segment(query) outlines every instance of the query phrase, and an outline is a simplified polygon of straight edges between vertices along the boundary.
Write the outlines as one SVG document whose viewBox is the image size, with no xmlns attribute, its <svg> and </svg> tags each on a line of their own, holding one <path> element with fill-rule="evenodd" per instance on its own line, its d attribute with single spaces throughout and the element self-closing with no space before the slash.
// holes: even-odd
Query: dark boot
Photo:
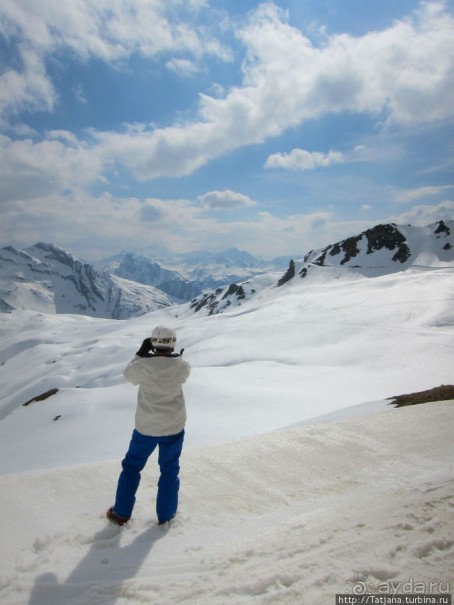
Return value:
<svg viewBox="0 0 454 605">
<path fill-rule="evenodd" d="M 120 526 L 121 526 L 128 522 L 129 518 L 122 517 L 117 515 L 115 512 L 113 507 L 110 507 L 106 513 L 106 518 L 107 516 L 108 520 Z"/>
</svg>

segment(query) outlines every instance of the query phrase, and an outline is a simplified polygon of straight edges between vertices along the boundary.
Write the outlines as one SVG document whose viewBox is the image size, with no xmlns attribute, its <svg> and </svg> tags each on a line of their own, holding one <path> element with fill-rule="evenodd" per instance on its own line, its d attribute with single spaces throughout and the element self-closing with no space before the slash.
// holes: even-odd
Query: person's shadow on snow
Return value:
<svg viewBox="0 0 454 605">
<path fill-rule="evenodd" d="M 117 599 L 122 596 L 126 596 L 127 589 L 122 584 L 127 580 L 136 576 L 156 541 L 166 535 L 166 528 L 155 526 L 140 534 L 128 545 L 121 547 L 120 540 L 123 530 L 116 526 L 110 524 L 93 537 L 87 539 L 87 544 L 91 544 L 90 549 L 63 583 L 59 583 L 55 573 L 43 573 L 36 578 L 30 597 L 28 605 L 59 605 L 75 603 L 95 605 L 99 603 L 103 605 L 114 605 Z"/>
</svg>

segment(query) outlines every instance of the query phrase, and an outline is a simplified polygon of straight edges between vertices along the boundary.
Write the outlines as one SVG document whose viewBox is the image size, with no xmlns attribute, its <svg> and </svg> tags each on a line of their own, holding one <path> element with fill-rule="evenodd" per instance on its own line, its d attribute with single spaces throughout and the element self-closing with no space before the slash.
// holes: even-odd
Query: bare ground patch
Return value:
<svg viewBox="0 0 454 605">
<path fill-rule="evenodd" d="M 431 402 L 449 400 L 454 399 L 454 385 L 441 385 L 428 390 L 412 393 L 389 397 L 388 399 L 392 400 L 391 404 L 398 408 L 406 406 Z"/>
</svg>

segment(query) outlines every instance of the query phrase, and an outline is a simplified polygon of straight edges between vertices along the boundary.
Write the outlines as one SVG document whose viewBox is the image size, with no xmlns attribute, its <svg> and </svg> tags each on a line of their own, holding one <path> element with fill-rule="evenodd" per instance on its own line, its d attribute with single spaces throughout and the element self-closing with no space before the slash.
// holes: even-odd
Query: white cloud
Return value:
<svg viewBox="0 0 454 605">
<path fill-rule="evenodd" d="M 127 57 L 135 51 L 149 57 L 165 51 L 187 51 L 195 55 L 212 54 L 225 58 L 226 51 L 205 29 L 203 37 L 193 23 L 197 12 L 206 10 L 206 2 L 184 2 L 180 0 L 153 0 L 133 2 L 129 0 L 72 0 L 66 3 L 59 0 L 3 0 L 1 10 L 3 17 L 1 27 L 4 35 L 17 34 L 33 48 L 42 53 L 51 52 L 57 48 L 69 48 L 82 58 L 95 57 L 108 61 Z"/>
<path fill-rule="evenodd" d="M 323 47 L 317 48 L 298 30 L 285 22 L 284 14 L 269 2 L 253 13 L 248 25 L 237 32 L 246 49 L 242 86 L 233 87 L 221 98 L 200 94 L 199 121 L 153 130 L 132 137 L 129 133 L 96 133 L 102 147 L 118 161 L 129 166 L 139 179 L 149 179 L 164 176 L 184 176 L 192 173 L 211 160 L 242 146 L 260 143 L 310 119 L 314 119 L 330 113 L 363 112 L 382 117 L 385 111 L 388 123 L 407 124 L 443 119 L 454 114 L 454 62 L 452 40 L 454 19 L 442 10 L 439 4 L 425 3 L 412 19 L 396 22 L 386 30 L 369 33 L 361 37 L 337 35 L 327 39 Z"/>
<path fill-rule="evenodd" d="M 265 164 L 265 168 L 278 168 L 288 170 L 302 171 L 314 169 L 320 167 L 327 167 L 334 164 L 340 163 L 344 161 L 344 157 L 341 152 L 330 150 L 327 154 L 319 152 L 312 152 L 302 149 L 295 148 L 289 153 L 276 153 L 269 156 Z"/>
<path fill-rule="evenodd" d="M 100 145 L 99 152 L 107 162 L 111 159 L 128 166 L 139 179 L 189 175 L 211 160 L 239 147 L 261 142 L 303 122 L 329 113 L 346 111 L 378 114 L 386 110 L 389 122 L 404 123 L 441 119 L 452 114 L 454 105 L 454 63 L 452 45 L 453 20 L 438 3 L 427 2 L 410 19 L 396 22 L 386 30 L 372 32 L 360 37 L 337 35 L 326 39 L 324 46 L 316 47 L 298 30 L 287 23 L 285 13 L 271 3 L 262 4 L 251 16 L 247 25 L 237 31 L 246 50 L 242 86 L 232 87 L 223 98 L 200 95 L 199 121 L 152 130 L 94 133 Z M 0 100 L 1 107 L 17 110 L 24 106 L 50 111 L 55 103 L 55 91 L 45 71 L 43 58 L 57 49 L 68 48 L 82 58 L 95 57 L 108 61 L 123 59 L 136 52 L 152 57 L 165 51 L 190 53 L 195 58 L 210 52 L 227 61 L 229 53 L 211 36 L 184 22 L 184 4 L 180 0 L 131 3 L 124 0 L 77 0 L 67 3 L 56 0 L 4 0 L 1 10 L 4 18 L 0 22 L 4 35 L 17 34 L 25 41 L 21 47 L 23 69 L 2 73 Z M 267 164 L 306 169 L 341 159 L 333 152 L 325 156 L 301 150 L 269 157 Z M 196 70 L 194 60 L 180 57 L 167 60 L 168 67 L 187 73 Z M 194 2 L 188 10 L 203 8 L 204 3 Z"/>
<path fill-rule="evenodd" d="M 89 102 L 88 101 L 84 94 L 82 84 L 79 83 L 79 84 L 73 87 L 73 94 L 75 98 L 80 104 L 85 105 Z"/>
<path fill-rule="evenodd" d="M 34 199 L 47 194 L 58 193 L 66 189 L 77 189 L 102 178 L 102 163 L 95 151 L 89 149 L 87 145 L 78 141 L 72 134 L 64 131 L 54 131 L 50 135 L 48 140 L 36 143 L 29 139 L 25 140 L 13 140 L 5 136 L 0 136 L 0 203 L 16 200 Z"/>
<path fill-rule="evenodd" d="M 175 252 L 180 252 L 203 249 L 222 250 L 233 246 L 244 248 L 244 242 L 248 241 L 247 250 L 266 258 L 288 254 L 304 254 L 311 247 L 320 247 L 345 235 L 346 226 L 339 223 L 331 212 L 318 212 L 281 218 L 262 211 L 254 220 L 218 221 L 206 215 L 203 209 L 184 199 L 168 200 L 152 198 L 142 201 L 134 197 L 120 198 L 107 194 L 92 196 L 85 192 L 74 190 L 64 197 L 53 192 L 35 196 L 32 203 L 28 200 L 6 201 L 3 207 L 5 211 L 0 224 L 0 240 L 18 246 L 28 246 L 40 241 L 50 241 L 84 257 L 96 258 L 117 252 L 122 249 L 145 248 L 151 245 L 164 246 Z M 351 232 L 356 232 L 356 225 L 351 227 Z"/>
<path fill-rule="evenodd" d="M 416 205 L 406 212 L 388 217 L 387 221 L 402 224 L 410 224 L 418 226 L 422 226 L 433 223 L 441 219 L 445 219 L 454 220 L 454 200 L 446 200 L 436 205 Z"/>
<path fill-rule="evenodd" d="M 0 32 L 7 39 L 11 39 L 20 56 L 21 68 L 10 68 L 2 73 L 0 83 L 0 110 L 16 112 L 24 108 L 51 111 L 55 100 L 54 86 L 45 70 L 45 58 L 57 51 L 69 51 L 82 60 L 94 58 L 107 62 L 112 62 L 128 59 L 132 54 L 137 53 L 149 58 L 154 58 L 163 53 L 186 53 L 197 59 L 210 55 L 225 61 L 231 60 L 231 52 L 204 28 L 196 24 L 197 12 L 206 10 L 206 2 L 195 0 L 189 3 L 181 0 L 153 0 L 134 2 L 127 0 L 72 0 L 68 2 L 56 0 L 2 0 L 0 11 Z M 83 101 L 81 91 L 76 88 L 75 93 Z M 174 67 L 179 66 L 181 72 L 183 64 L 173 63 Z M 185 74 L 191 63 L 188 59 Z"/>
<path fill-rule="evenodd" d="M 200 210 L 195 207 L 187 200 L 171 200 L 173 199 L 164 200 L 157 198 L 149 198 L 141 205 L 136 217 L 140 220 L 156 224 L 162 227 L 184 227 L 199 219 Z"/>
<path fill-rule="evenodd" d="M 33 128 L 26 124 L 20 123 L 9 126 L 5 124 L 5 131 L 11 132 L 15 136 L 24 138 L 31 137 L 36 137 L 40 134 Z"/>
<path fill-rule="evenodd" d="M 164 246 L 176 252 L 182 252 L 200 249 L 221 250 L 233 246 L 244 248 L 246 241 L 248 251 L 266 258 L 282 255 L 301 257 L 311 249 L 316 249 L 357 234 L 379 222 L 423 225 L 445 218 L 454 218 L 454 201 L 445 201 L 435 206 L 419 205 L 402 214 L 375 219 L 340 220 L 333 210 L 308 212 L 283 217 L 260 211 L 253 219 L 241 220 L 219 221 L 189 200 L 150 198 L 144 201 L 134 197 L 115 197 L 107 193 L 97 196 L 75 189 L 63 196 L 51 191 L 40 195 L 35 191 L 33 201 L 22 198 L 17 201 L 5 200 L 0 225 L 0 237 L 3 242 L 25 247 L 41 240 L 50 241 L 84 257 L 96 258 L 117 252 L 122 249 L 145 248 L 151 245 Z"/>
<path fill-rule="evenodd" d="M 187 59 L 183 59 L 173 58 L 166 63 L 166 67 L 171 71 L 182 77 L 192 77 L 201 71 L 199 65 L 193 61 Z"/>
<path fill-rule="evenodd" d="M 415 188 L 408 189 L 400 191 L 395 194 L 395 200 L 398 202 L 409 202 L 420 199 L 438 195 L 444 192 L 449 190 L 454 189 L 454 185 L 444 185 L 442 186 L 426 186 Z"/>
<path fill-rule="evenodd" d="M 43 60 L 38 53 L 31 49 L 19 47 L 20 56 L 22 65 L 22 70 L 7 69 L 0 74 L 0 124 L 6 124 L 6 112 L 17 112 L 24 106 L 32 110 L 49 111 L 53 109 L 56 99 L 56 93 L 53 86 L 46 73 Z"/>
<path fill-rule="evenodd" d="M 257 202 L 253 201 L 246 195 L 229 190 L 225 190 L 223 191 L 214 191 L 208 192 L 198 198 L 202 205 L 209 210 L 229 210 L 247 207 L 256 206 Z"/>
</svg>

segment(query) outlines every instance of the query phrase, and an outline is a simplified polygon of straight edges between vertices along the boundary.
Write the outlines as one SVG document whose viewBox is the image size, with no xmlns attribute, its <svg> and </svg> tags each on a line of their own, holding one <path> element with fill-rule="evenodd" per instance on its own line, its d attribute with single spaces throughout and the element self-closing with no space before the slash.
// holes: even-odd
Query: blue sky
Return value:
<svg viewBox="0 0 454 605">
<path fill-rule="evenodd" d="M 125 250 L 152 251 L 164 247 L 177 253 L 201 249 L 215 251 L 235 246 L 267 259 L 283 254 L 297 256 L 384 221 L 423 224 L 454 217 L 453 137 L 454 111 L 454 19 L 452 2 L 401 0 L 276 0 L 272 3 L 249 0 L 55 0 L 2 0 L 0 7 L 0 165 L 1 243 L 22 247 L 49 240 L 88 260 Z"/>
</svg>

